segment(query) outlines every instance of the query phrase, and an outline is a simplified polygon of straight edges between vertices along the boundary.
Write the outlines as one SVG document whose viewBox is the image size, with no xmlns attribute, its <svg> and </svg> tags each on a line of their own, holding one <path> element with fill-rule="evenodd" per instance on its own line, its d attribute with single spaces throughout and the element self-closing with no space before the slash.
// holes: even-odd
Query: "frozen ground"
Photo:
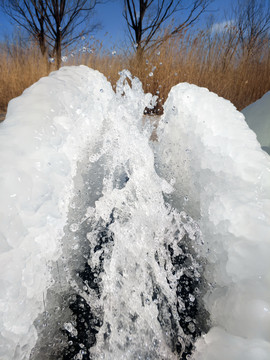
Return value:
<svg viewBox="0 0 270 360">
<path fill-rule="evenodd" d="M 171 90 L 158 132 L 159 142 L 150 143 L 151 124 L 142 125 L 143 109 L 155 101 L 151 95 L 143 93 L 141 83 L 126 71 L 122 72 L 115 92 L 102 74 L 82 66 L 63 68 L 38 82 L 10 103 L 6 121 L 0 125 L 1 166 L 0 185 L 1 196 L 0 259 L 2 270 L 0 274 L 0 358 L 4 360 L 17 359 L 119 359 L 270 360 L 270 354 L 270 235 L 270 157 L 262 151 L 254 133 L 249 129 L 242 114 L 236 111 L 232 104 L 205 89 L 182 83 Z"/>
</svg>

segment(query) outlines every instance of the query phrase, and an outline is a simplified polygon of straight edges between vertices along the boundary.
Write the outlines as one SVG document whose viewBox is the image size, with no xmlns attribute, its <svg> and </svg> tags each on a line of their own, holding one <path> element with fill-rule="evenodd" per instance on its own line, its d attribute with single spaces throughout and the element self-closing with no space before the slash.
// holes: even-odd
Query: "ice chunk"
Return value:
<svg viewBox="0 0 270 360">
<path fill-rule="evenodd" d="M 245 117 L 246 121 L 249 126 L 256 134 L 257 138 L 263 149 L 270 155 L 270 92 L 267 92 L 262 98 L 251 104 L 241 111 Z"/>
<path fill-rule="evenodd" d="M 270 333 L 270 321 L 269 317 L 270 293 L 269 263 L 270 251 L 270 157 L 262 151 L 254 133 L 249 129 L 242 114 L 236 111 L 232 104 L 203 88 L 188 84 L 179 84 L 171 90 L 165 106 L 165 113 L 162 119 L 159 133 L 160 147 L 157 146 L 158 172 L 168 180 L 174 179 L 175 191 L 172 195 L 172 204 L 179 209 L 184 209 L 198 220 L 204 236 L 205 244 L 202 248 L 202 252 L 209 250 L 204 276 L 212 284 L 204 298 L 205 306 L 209 312 L 212 324 L 216 326 L 197 343 L 197 351 L 194 355 L 194 359 L 228 359 L 232 360 L 247 359 L 269 359 Z M 184 201 L 187 195 L 189 202 Z"/>
<path fill-rule="evenodd" d="M 0 300 L 0 317 L 1 347 L 0 358 L 4 360 L 28 358 L 37 336 L 33 323 L 39 312 L 43 311 L 46 303 L 46 292 L 50 282 L 51 275 L 48 268 L 50 261 L 56 260 L 61 252 L 60 242 L 67 217 L 69 201 L 73 193 L 73 177 L 76 173 L 77 162 L 82 155 L 89 143 L 94 144 L 100 135 L 104 120 L 107 116 L 111 99 L 114 94 L 110 85 L 102 74 L 81 65 L 80 67 L 65 67 L 40 80 L 28 89 L 22 95 L 9 103 L 6 119 L 0 126 L 0 160 L 1 164 L 0 187 L 1 197 L 0 210 L 1 218 L 0 241 L 0 258 L 1 266 L 0 281 L 1 285 Z M 102 88 L 105 93 L 99 93 Z"/>
</svg>

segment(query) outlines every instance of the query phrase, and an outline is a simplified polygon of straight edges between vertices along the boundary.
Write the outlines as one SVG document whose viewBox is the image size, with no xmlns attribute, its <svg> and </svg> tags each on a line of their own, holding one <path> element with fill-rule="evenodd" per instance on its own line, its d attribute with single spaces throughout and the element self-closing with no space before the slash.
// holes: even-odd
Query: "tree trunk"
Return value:
<svg viewBox="0 0 270 360">
<path fill-rule="evenodd" d="M 61 64 L 61 32 L 60 29 L 57 33 L 57 34 L 55 42 L 55 46 L 56 60 L 56 64 L 57 70 L 60 68 Z"/>
<path fill-rule="evenodd" d="M 137 43 L 136 54 L 136 58 L 139 62 L 142 61 L 144 51 L 143 50 L 140 43 L 138 45 Z"/>
<path fill-rule="evenodd" d="M 38 38 L 40 50 L 43 57 L 45 57 L 47 53 L 47 49 L 46 46 L 44 33 L 40 33 L 42 34 L 39 34 Z"/>
</svg>

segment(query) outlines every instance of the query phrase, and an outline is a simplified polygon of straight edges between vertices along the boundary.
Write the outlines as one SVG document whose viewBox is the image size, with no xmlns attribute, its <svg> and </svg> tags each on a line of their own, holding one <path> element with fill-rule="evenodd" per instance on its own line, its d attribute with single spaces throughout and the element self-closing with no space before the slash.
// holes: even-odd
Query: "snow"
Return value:
<svg viewBox="0 0 270 360">
<path fill-rule="evenodd" d="M 180 84 L 171 89 L 158 130 L 159 142 L 150 143 L 149 139 L 152 129 L 149 123 L 143 124 L 143 109 L 156 101 L 150 94 L 144 94 L 140 81 L 124 70 L 120 75 L 115 94 L 106 78 L 98 72 L 80 65 L 80 67 L 64 67 L 39 81 L 10 103 L 6 120 L 0 126 L 1 165 L 0 186 L 1 195 L 0 260 L 1 265 L 0 282 L 0 360 L 28 359 L 40 359 L 40 348 L 44 359 L 59 358 L 62 354 L 48 352 L 63 347 L 63 342 L 74 343 L 80 334 L 78 319 L 65 308 L 56 315 L 57 295 L 52 301 L 49 296 L 65 291 L 82 299 L 91 309 L 88 327 L 96 332 L 96 342 L 83 344 L 80 336 L 78 352 L 69 358 L 118 359 L 146 358 L 153 359 L 178 359 L 177 348 L 190 357 L 188 346 L 195 341 L 195 350 L 190 358 L 197 360 L 270 360 L 270 354 L 270 188 L 270 157 L 262 150 L 254 132 L 249 129 L 242 114 L 230 103 L 205 89 L 187 84 Z M 48 322 L 55 320 L 61 334 L 61 346 L 52 330 L 48 332 L 50 346 L 41 343 L 47 335 L 44 324 L 40 321 L 42 313 L 48 314 Z M 84 281 L 77 276 L 83 260 L 92 270 L 94 281 Z M 60 282 L 55 275 L 55 269 L 62 270 Z M 189 282 L 189 292 L 185 291 L 182 279 Z M 199 305 L 197 318 L 191 317 Z M 202 307 L 208 311 L 210 317 L 201 312 Z M 177 259 L 183 259 L 180 267 Z"/>
<path fill-rule="evenodd" d="M 258 141 L 261 145 L 263 150 L 270 154 L 270 90 L 262 98 L 251 104 L 241 111 L 245 117 L 246 121 L 250 128 L 256 133 Z"/>
<path fill-rule="evenodd" d="M 210 92 L 206 89 L 187 84 L 180 84 L 172 88 L 165 106 L 165 111 L 160 129 L 160 144 L 157 149 L 158 157 L 158 171 L 168 181 L 172 181 L 176 190 L 172 203 L 177 208 L 185 208 L 199 223 L 205 243 L 201 250 L 205 252 L 207 263 L 204 274 L 208 282 L 211 286 L 204 297 L 205 306 L 210 314 L 212 329 L 197 342 L 194 359 L 233 359 L 245 358 L 257 360 L 270 358 L 270 272 L 269 264 L 270 252 L 270 157 L 261 150 L 254 133 L 249 129 L 242 114 L 237 111 L 231 103 Z M 222 355 L 222 348 L 232 350 Z M 190 199 L 186 204 L 184 197 Z"/>
</svg>

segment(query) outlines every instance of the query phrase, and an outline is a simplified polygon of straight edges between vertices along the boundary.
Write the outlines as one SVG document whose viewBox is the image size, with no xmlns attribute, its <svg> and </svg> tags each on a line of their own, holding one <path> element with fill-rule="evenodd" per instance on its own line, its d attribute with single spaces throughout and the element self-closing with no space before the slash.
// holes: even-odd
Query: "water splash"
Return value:
<svg viewBox="0 0 270 360">
<path fill-rule="evenodd" d="M 172 186 L 156 174 L 154 163 L 154 154 L 148 140 L 151 129 L 149 123 L 144 129 L 142 122 L 143 109 L 156 101 L 150 94 L 144 94 L 141 83 L 124 70 L 120 75 L 116 88 L 116 101 L 113 103 L 101 137 L 91 154 L 86 156 L 79 167 L 77 183 L 78 192 L 73 201 L 70 211 L 70 218 L 63 241 L 64 253 L 59 274 L 63 275 L 57 316 L 61 330 L 61 345 L 54 341 L 54 354 L 64 354 L 65 359 L 77 358 L 90 359 L 185 359 L 191 352 L 193 343 L 205 328 L 205 317 L 200 300 L 204 282 L 202 277 L 203 269 L 203 262 L 196 248 L 201 241 L 202 236 L 196 223 L 185 212 L 178 212 L 170 206 L 166 199 L 173 190 Z M 53 332 L 42 336 L 43 329 L 39 327 L 41 341 L 32 355 L 33 360 L 39 358 L 43 346 L 44 339 L 57 338 Z M 55 304 L 55 292 L 59 290 L 59 281 L 56 281 L 55 289 L 52 293 L 51 299 Z M 53 354 L 48 352 L 48 360 Z M 64 307 L 62 298 L 66 299 Z"/>
</svg>

